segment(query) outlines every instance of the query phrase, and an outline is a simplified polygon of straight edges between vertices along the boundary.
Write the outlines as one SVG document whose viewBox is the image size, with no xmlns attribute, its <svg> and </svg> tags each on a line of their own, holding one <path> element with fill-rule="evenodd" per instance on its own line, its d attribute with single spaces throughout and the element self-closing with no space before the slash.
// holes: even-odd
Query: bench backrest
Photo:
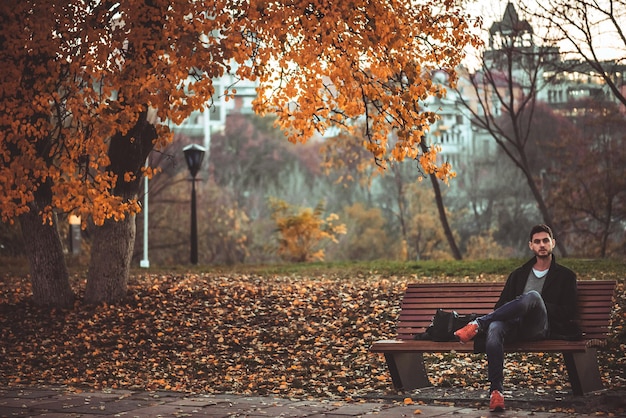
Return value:
<svg viewBox="0 0 626 418">
<path fill-rule="evenodd" d="M 428 327 L 437 308 L 449 310 L 454 310 L 460 314 L 474 313 L 483 314 L 492 311 L 504 285 L 503 281 L 491 283 L 441 283 L 409 284 L 402 301 L 397 328 L 398 339 L 412 339 L 414 334 L 421 333 Z M 578 281 L 578 307 L 580 324 L 587 340 L 596 339 L 605 340 L 607 335 L 611 315 L 612 301 L 615 285 L 615 281 L 602 280 L 604 281 Z"/>
</svg>

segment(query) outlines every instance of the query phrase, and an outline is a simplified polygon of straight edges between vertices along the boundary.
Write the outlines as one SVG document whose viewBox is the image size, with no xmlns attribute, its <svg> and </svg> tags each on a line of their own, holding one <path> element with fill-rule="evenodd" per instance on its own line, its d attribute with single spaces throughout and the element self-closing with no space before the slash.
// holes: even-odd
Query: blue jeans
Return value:
<svg viewBox="0 0 626 418">
<path fill-rule="evenodd" d="M 547 312 L 544 302 L 539 292 L 533 290 L 519 296 L 515 299 L 501 306 L 492 312 L 477 319 L 480 330 L 486 332 L 486 352 L 488 363 L 488 379 L 490 383 L 490 392 L 494 390 L 503 391 L 504 347 L 505 341 L 538 340 L 545 338 L 549 330 Z"/>
</svg>

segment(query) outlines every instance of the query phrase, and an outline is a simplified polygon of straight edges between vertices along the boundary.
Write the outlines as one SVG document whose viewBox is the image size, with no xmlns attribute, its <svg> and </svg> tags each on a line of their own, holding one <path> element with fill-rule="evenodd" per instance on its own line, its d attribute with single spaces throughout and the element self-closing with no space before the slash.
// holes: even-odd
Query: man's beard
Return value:
<svg viewBox="0 0 626 418">
<path fill-rule="evenodd" d="M 539 258 L 550 258 L 552 254 L 552 251 L 540 252 L 538 251 L 534 254 Z"/>
</svg>

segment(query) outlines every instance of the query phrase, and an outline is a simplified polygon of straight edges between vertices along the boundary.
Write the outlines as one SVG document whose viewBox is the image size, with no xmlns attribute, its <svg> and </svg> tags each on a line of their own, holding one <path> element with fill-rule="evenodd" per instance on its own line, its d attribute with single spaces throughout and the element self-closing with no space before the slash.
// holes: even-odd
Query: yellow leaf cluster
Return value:
<svg viewBox="0 0 626 418">
<path fill-rule="evenodd" d="M 98 223 L 139 209 L 135 202 L 115 196 L 116 183 L 134 181 L 142 172 L 112 173 L 108 154 L 111 136 L 128 134 L 145 112 L 151 113 L 150 122 L 158 125 L 153 147 L 162 147 L 172 138 L 167 124 L 182 122 L 193 110 L 202 109 L 215 93 L 212 80 L 226 73 L 259 81 L 258 98 L 254 104 L 255 111 L 276 113 L 290 140 L 305 142 L 315 133 L 337 126 L 351 133 L 362 127 L 367 140 L 364 146 L 381 166 L 391 161 L 417 157 L 427 172 L 435 172 L 442 180 L 451 177 L 449 166 L 436 167 L 430 151 L 422 155 L 419 147 L 424 131 L 434 116 L 423 111 L 420 104 L 428 95 L 440 95 L 444 93 L 430 82 L 430 71 L 444 68 L 455 82 L 454 68 L 459 64 L 465 47 L 478 41 L 469 29 L 467 16 L 450 0 L 434 0 L 418 5 L 405 0 L 303 1 L 173 0 L 93 2 L 87 7 L 82 0 L 0 2 L 3 30 L 0 48 L 0 169 L 0 210 L 2 221 L 9 221 L 30 209 L 37 193 L 44 185 L 53 198 L 35 207 L 47 218 L 52 210 L 91 216 Z M 230 96 L 236 91 L 233 85 L 225 94 Z"/>
<path fill-rule="evenodd" d="M 288 131 L 292 141 L 305 141 L 316 132 L 325 132 L 329 127 L 340 126 L 349 133 L 354 131 L 354 122 L 365 116 L 364 134 L 367 139 L 365 146 L 382 167 L 389 161 L 417 158 L 420 153 L 419 145 L 427 125 L 434 121 L 434 115 L 422 111 L 421 104 L 428 95 L 444 95 L 444 90 L 430 82 L 431 70 L 442 69 L 448 71 L 455 83 L 454 69 L 462 59 L 465 46 L 479 42 L 470 32 L 467 18 L 449 1 L 417 5 L 403 1 L 369 2 L 365 1 L 274 4 L 272 10 L 280 11 L 284 17 L 280 24 L 283 28 L 273 28 L 268 11 L 263 9 L 257 14 L 264 26 L 260 36 L 263 41 L 258 44 L 262 56 L 271 58 L 272 66 L 258 70 L 263 90 L 256 103 L 257 110 L 278 112 L 280 125 Z M 426 161 L 425 173 L 437 172 L 438 178 L 447 179 L 452 175 L 449 167 L 438 167 Z M 263 35 L 274 33 L 269 39 Z"/>
<path fill-rule="evenodd" d="M 298 262 L 317 261 L 324 260 L 324 254 L 323 244 L 328 241 L 337 242 L 337 235 L 346 233 L 346 225 L 338 223 L 339 217 L 332 213 L 323 220 L 323 205 L 319 204 L 315 209 L 293 207 L 283 200 L 272 199 L 270 203 L 272 211 L 272 218 L 276 224 L 278 235 L 278 254 L 286 260 Z"/>
</svg>

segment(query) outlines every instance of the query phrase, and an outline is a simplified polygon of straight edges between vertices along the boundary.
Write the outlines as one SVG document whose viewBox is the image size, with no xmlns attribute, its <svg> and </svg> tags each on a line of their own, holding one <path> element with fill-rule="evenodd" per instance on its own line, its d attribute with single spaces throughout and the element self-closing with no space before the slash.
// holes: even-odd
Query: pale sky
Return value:
<svg viewBox="0 0 626 418">
<path fill-rule="evenodd" d="M 599 26 L 597 30 L 597 36 L 596 51 L 601 59 L 607 59 L 626 58 L 626 47 L 616 34 L 613 25 Z M 472 15 L 481 16 L 483 20 L 483 26 L 486 32 L 494 21 L 499 21 L 503 16 L 508 0 L 476 0 L 469 3 L 466 10 Z M 616 6 L 616 11 L 614 17 L 621 22 L 620 27 L 626 27 L 626 9 L 622 6 Z M 541 34 L 543 25 L 529 17 L 529 22 L 537 34 Z M 560 46 L 562 52 L 573 50 L 571 44 L 564 43 Z M 519 2 L 512 1 L 522 19 L 526 18 L 522 13 L 519 6 Z M 608 4 L 609 0 L 598 0 L 598 4 Z M 602 34 L 600 34 L 600 28 L 604 28 Z M 596 20 L 603 19 L 600 15 Z M 524 2 L 529 3 L 533 0 L 528 0 Z"/>
</svg>

